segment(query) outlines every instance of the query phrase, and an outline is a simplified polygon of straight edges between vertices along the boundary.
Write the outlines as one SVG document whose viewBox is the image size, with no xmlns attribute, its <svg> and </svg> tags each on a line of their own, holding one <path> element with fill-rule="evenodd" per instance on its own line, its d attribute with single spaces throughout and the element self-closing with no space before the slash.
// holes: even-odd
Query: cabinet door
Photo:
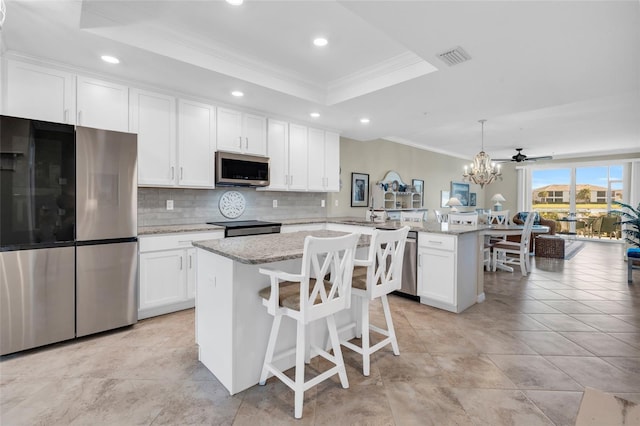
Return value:
<svg viewBox="0 0 640 426">
<path fill-rule="evenodd" d="M 307 127 L 293 124 L 289 124 L 289 190 L 300 191 L 307 191 L 307 186 L 308 142 Z"/>
<path fill-rule="evenodd" d="M 129 117 L 128 106 L 129 100 L 127 87 L 113 83 L 79 76 L 77 80 L 77 124 L 81 126 L 125 132 L 129 132 Z"/>
<path fill-rule="evenodd" d="M 241 147 L 243 142 L 242 137 L 242 114 L 238 111 L 222 108 L 217 108 L 217 126 L 216 130 L 217 138 L 217 150 L 232 152 L 241 152 Z"/>
<path fill-rule="evenodd" d="M 266 117 L 249 114 L 243 114 L 243 141 L 242 152 L 250 154 L 265 156 L 266 154 Z"/>
<path fill-rule="evenodd" d="M 178 173 L 178 182 L 181 186 L 213 188 L 214 146 L 213 140 L 215 133 L 215 110 L 213 106 L 191 101 L 179 100 L 179 117 L 178 158 L 179 162 Z"/>
<path fill-rule="evenodd" d="M 270 182 L 269 189 L 280 190 L 286 190 L 288 186 L 289 147 L 288 123 L 270 119 L 268 122 L 268 154 L 270 161 Z"/>
<path fill-rule="evenodd" d="M 187 299 L 195 299 L 196 287 L 196 248 L 190 248 L 185 251 L 186 258 L 185 259 L 186 275 L 187 289 L 186 287 L 187 295 Z"/>
<path fill-rule="evenodd" d="M 156 93 L 132 89 L 130 106 L 131 114 L 131 131 L 138 134 L 138 185 L 174 186 L 175 182 L 176 164 L 175 156 L 176 136 L 176 109 L 175 98 Z"/>
<path fill-rule="evenodd" d="M 3 113 L 7 115 L 68 124 L 75 124 L 75 79 L 73 75 L 65 72 L 11 60 L 7 64 L 7 79 L 6 94 L 3 104 Z"/>
<path fill-rule="evenodd" d="M 424 248 L 420 248 L 418 252 L 419 257 L 418 260 L 419 277 L 418 286 L 418 295 L 426 297 L 452 306 L 456 306 L 455 293 L 456 284 L 455 281 L 455 253 L 451 251 L 440 250 Z"/>
<path fill-rule="evenodd" d="M 329 192 L 337 192 L 341 189 L 339 187 L 340 173 L 340 145 L 339 134 L 331 132 L 325 132 L 325 190 Z"/>
<path fill-rule="evenodd" d="M 316 129 L 309 128 L 308 133 L 308 189 L 316 191 L 325 191 L 324 180 L 325 182 L 324 167 L 325 148 L 324 139 L 324 131 Z"/>
<path fill-rule="evenodd" d="M 140 253 L 140 304 L 139 309 L 146 309 L 178 302 L 185 300 L 187 296 L 186 285 L 186 270 L 188 259 L 186 259 L 186 249 L 144 253 Z"/>
</svg>

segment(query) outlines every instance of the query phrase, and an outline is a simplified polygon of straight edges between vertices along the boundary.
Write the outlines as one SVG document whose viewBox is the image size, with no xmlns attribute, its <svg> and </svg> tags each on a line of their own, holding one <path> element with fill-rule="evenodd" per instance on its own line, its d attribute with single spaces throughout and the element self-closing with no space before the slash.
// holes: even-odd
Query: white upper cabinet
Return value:
<svg viewBox="0 0 640 426">
<path fill-rule="evenodd" d="M 308 128 L 308 190 L 323 191 L 325 178 L 324 173 L 325 154 L 324 153 L 324 131 L 312 128 Z"/>
<path fill-rule="evenodd" d="M 289 179 L 289 126 L 287 122 L 269 119 L 268 122 L 268 156 L 270 160 L 270 184 L 268 189 L 273 190 L 287 190 Z"/>
<path fill-rule="evenodd" d="M 308 151 L 308 189 L 311 191 L 339 191 L 339 135 L 335 133 L 309 128 Z"/>
<path fill-rule="evenodd" d="M 178 109 L 179 117 L 178 157 L 179 161 L 178 176 L 178 184 L 182 186 L 195 187 L 205 187 L 212 188 L 214 184 L 213 170 L 214 166 L 214 151 L 216 112 L 213 106 L 192 101 L 180 100 Z"/>
<path fill-rule="evenodd" d="M 83 126 L 125 132 L 129 132 L 129 92 L 128 87 L 110 82 L 79 76 L 77 78 L 77 117 L 76 124 Z"/>
<path fill-rule="evenodd" d="M 326 131 L 325 136 L 325 190 L 331 192 L 339 192 L 340 188 L 339 186 L 340 178 L 340 145 L 339 134 Z"/>
<path fill-rule="evenodd" d="M 217 108 L 217 150 L 266 156 L 266 140 L 267 134 L 265 117 L 224 108 Z"/>
<path fill-rule="evenodd" d="M 289 124 L 289 162 L 288 189 L 295 191 L 306 191 L 308 188 L 308 176 L 307 172 L 308 162 L 308 148 L 309 150 L 307 127 L 294 124 Z"/>
<path fill-rule="evenodd" d="M 5 115 L 69 124 L 75 124 L 75 75 L 65 72 L 8 59 L 5 91 L 2 108 Z"/>
<path fill-rule="evenodd" d="M 214 188 L 213 182 L 215 122 L 215 108 L 210 105 L 179 99 L 167 95 L 141 90 L 131 89 L 131 131 L 138 134 L 138 183 L 142 186 Z"/>
<path fill-rule="evenodd" d="M 138 134 L 138 185 L 171 186 L 175 185 L 176 165 L 176 101 L 174 97 L 142 90 L 132 89 L 130 106 L 131 114 L 131 131 Z"/>
</svg>

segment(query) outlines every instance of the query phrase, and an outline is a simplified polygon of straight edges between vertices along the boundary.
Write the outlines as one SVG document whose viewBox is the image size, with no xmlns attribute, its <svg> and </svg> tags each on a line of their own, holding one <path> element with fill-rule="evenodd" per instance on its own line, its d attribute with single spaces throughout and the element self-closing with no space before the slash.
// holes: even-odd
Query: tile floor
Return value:
<svg viewBox="0 0 640 426">
<path fill-rule="evenodd" d="M 344 351 L 351 388 L 342 390 L 336 377 L 306 392 L 303 420 L 293 420 L 293 393 L 275 378 L 232 397 L 198 361 L 193 335 L 194 313 L 190 310 L 145 320 L 125 329 L 4 357 L 0 361 L 0 424 L 5 425 L 181 425 L 195 424 L 248 425 L 280 424 L 461 425 L 573 425 L 585 386 L 594 387 L 640 403 L 640 273 L 635 270 L 635 284 L 627 287 L 625 263 L 621 259 L 622 247 L 614 244 L 591 242 L 571 261 L 536 258 L 530 277 L 503 272 L 485 273 L 486 301 L 456 315 L 394 296 L 391 302 L 402 355 L 394 357 L 389 348 L 373 356 L 371 377 L 365 378 L 360 374 L 360 361 L 351 351 Z M 322 362 L 314 360 L 312 368 L 323 369 Z M 381 320 L 378 307 L 371 317 Z"/>
</svg>

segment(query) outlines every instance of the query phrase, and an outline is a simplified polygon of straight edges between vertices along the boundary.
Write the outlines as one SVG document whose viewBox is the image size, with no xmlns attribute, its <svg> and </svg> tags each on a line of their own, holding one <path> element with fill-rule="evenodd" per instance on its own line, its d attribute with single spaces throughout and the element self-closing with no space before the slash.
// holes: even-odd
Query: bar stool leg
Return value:
<svg viewBox="0 0 640 426">
<path fill-rule="evenodd" d="M 330 315 L 326 317 L 327 326 L 332 345 L 333 353 L 335 359 L 335 363 L 338 368 L 338 374 L 343 388 L 348 388 L 349 386 L 344 360 L 342 355 L 341 348 L 334 316 Z"/>
<path fill-rule="evenodd" d="M 298 320 L 297 325 L 296 359 L 295 382 L 295 395 L 294 414 L 295 418 L 301 418 L 303 409 L 304 391 L 305 385 L 304 380 L 304 376 L 306 353 L 305 332 L 306 328 L 306 324 Z"/>
<path fill-rule="evenodd" d="M 381 300 L 385 317 L 387 327 L 387 331 L 390 339 L 394 355 L 400 355 L 399 350 L 397 339 L 394 328 L 387 296 L 388 295 L 382 295 Z"/>
<path fill-rule="evenodd" d="M 267 366 L 272 363 L 276 343 L 279 332 L 282 316 L 280 315 L 275 315 L 271 330 L 264 362 L 259 382 L 260 385 L 265 385 L 269 371 Z"/>
<path fill-rule="evenodd" d="M 362 333 L 361 340 L 362 344 L 363 366 L 363 376 L 370 376 L 370 330 L 369 303 L 368 298 L 362 296 L 361 301 L 362 317 L 362 326 L 361 324 Z"/>
</svg>

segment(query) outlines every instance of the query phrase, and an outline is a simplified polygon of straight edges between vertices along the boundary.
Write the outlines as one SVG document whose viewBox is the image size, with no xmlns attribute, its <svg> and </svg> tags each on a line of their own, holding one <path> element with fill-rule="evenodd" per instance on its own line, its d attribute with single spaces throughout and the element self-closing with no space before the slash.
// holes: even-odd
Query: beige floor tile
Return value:
<svg viewBox="0 0 640 426">
<path fill-rule="evenodd" d="M 535 300 L 522 300 L 514 305 L 518 312 L 523 313 L 541 313 L 546 314 L 557 313 L 561 313 L 556 309 L 543 302 Z"/>
<path fill-rule="evenodd" d="M 635 393 L 640 392 L 640 375 L 632 374 L 623 371 L 613 366 L 600 358 L 592 357 L 554 356 L 548 356 L 547 359 L 557 367 L 566 373 L 583 386 L 602 390 L 608 392 L 630 392 Z"/>
<path fill-rule="evenodd" d="M 217 424 L 222 425 L 231 424 L 244 398 L 244 394 L 230 396 L 227 390 L 217 381 L 186 382 L 174 392 L 169 393 L 163 408 L 153 421 L 152 425 L 206 425 Z"/>
<path fill-rule="evenodd" d="M 500 425 L 525 425 L 529 426 L 544 425 L 554 425 L 536 405 L 531 402 L 521 391 L 515 390 L 480 389 L 452 389 L 453 393 L 458 399 L 469 416 L 473 419 L 475 424 L 491 426 Z"/>
<path fill-rule="evenodd" d="M 541 356 L 535 355 L 489 355 L 489 357 L 499 369 L 503 371 L 510 380 L 515 384 L 518 389 L 559 390 L 568 391 L 582 391 L 583 387 L 576 382 Z"/>
<path fill-rule="evenodd" d="M 529 347 L 540 355 L 569 355 L 590 356 L 593 354 L 556 332 L 548 331 L 514 331 L 509 333 L 513 336 L 523 341 Z"/>
<path fill-rule="evenodd" d="M 453 354 L 472 354 L 479 353 L 479 349 L 472 341 L 468 340 L 460 330 L 446 330 L 427 329 L 418 331 L 418 337 L 428 352 L 432 354 L 444 354 L 448 353 Z"/>
<path fill-rule="evenodd" d="M 594 354 L 598 356 L 640 356 L 640 350 L 604 333 L 598 332 L 561 332 L 562 335 L 577 344 Z"/>
<path fill-rule="evenodd" d="M 626 315 L 634 313 L 634 307 L 629 305 L 624 304 L 624 301 L 609 301 L 605 300 L 601 301 L 583 300 L 581 303 L 607 314 L 624 314 Z"/>
<path fill-rule="evenodd" d="M 571 314 L 572 317 L 602 332 L 640 332 L 640 328 L 634 326 L 622 320 L 606 314 Z"/>
<path fill-rule="evenodd" d="M 449 387 L 435 387 L 428 383 L 423 383 L 416 381 L 412 383 L 392 382 L 385 386 L 387 395 L 393 416 L 396 425 L 416 425 L 433 426 L 448 425 L 473 426 L 474 422 L 467 414 Z"/>
<path fill-rule="evenodd" d="M 602 357 L 600 358 L 620 369 L 627 372 L 640 376 L 640 350 L 637 357 Z"/>
<path fill-rule="evenodd" d="M 535 354 L 535 351 L 530 348 L 525 342 L 510 335 L 508 331 L 486 329 L 488 330 L 470 329 L 468 330 L 460 330 L 460 332 L 466 339 L 474 344 L 479 353 L 492 354 Z"/>
<path fill-rule="evenodd" d="M 583 392 L 559 391 L 526 390 L 525 395 L 557 426 L 574 426 L 576 417 L 582 397 Z"/>
<path fill-rule="evenodd" d="M 516 385 L 485 355 L 448 354 L 444 355 L 434 355 L 434 358 L 444 373 L 449 386 L 453 387 L 476 388 L 515 389 Z"/>
<path fill-rule="evenodd" d="M 578 313 L 591 314 L 600 314 L 601 312 L 584 304 L 580 302 L 571 300 L 561 301 L 549 300 L 545 300 L 543 303 L 563 313 L 568 314 Z"/>
<path fill-rule="evenodd" d="M 640 348 L 640 333 L 609 333 L 607 334 L 611 336 L 628 344 L 637 348 Z"/>
<path fill-rule="evenodd" d="M 566 314 L 529 314 L 532 318 L 548 327 L 549 329 L 557 331 L 597 331 L 596 329 Z"/>
</svg>

